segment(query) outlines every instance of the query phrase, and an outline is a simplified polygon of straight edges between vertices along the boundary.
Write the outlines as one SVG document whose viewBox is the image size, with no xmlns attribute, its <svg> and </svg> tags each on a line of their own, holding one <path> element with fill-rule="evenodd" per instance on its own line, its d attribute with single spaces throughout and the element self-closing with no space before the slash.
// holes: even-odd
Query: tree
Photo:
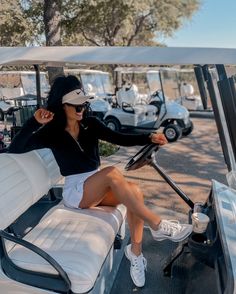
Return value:
<svg viewBox="0 0 236 294">
<path fill-rule="evenodd" d="M 6 0 L 1 0 L 0 11 L 1 18 L 0 19 L 0 46 L 12 46 L 27 45 L 32 44 L 37 37 L 34 31 L 34 28 L 30 19 L 27 18 L 18 0 L 14 0 L 10 1 Z"/>
<path fill-rule="evenodd" d="M 199 9 L 202 0 L 95 0 L 12 0 L 10 17 L 7 18 L 6 11 L 9 11 L 10 4 L 6 0 L 2 0 L 3 4 L 1 8 L 4 17 L 0 20 L 1 38 L 3 45 L 13 33 L 22 38 L 16 38 L 12 37 L 10 44 L 29 44 L 33 42 L 39 44 L 46 44 L 52 46 L 53 44 L 74 45 L 82 45 L 113 46 L 118 45 L 122 46 L 139 45 L 165 45 L 160 42 L 163 36 L 170 36 L 187 21 L 189 21 L 194 13 Z M 18 20 L 15 22 L 13 16 L 15 13 Z M 10 29 L 11 34 L 4 32 L 9 32 Z"/>
<path fill-rule="evenodd" d="M 61 36 L 61 1 L 59 0 L 44 0 L 44 7 L 43 20 L 45 28 L 46 45 L 49 46 L 60 46 L 62 45 Z M 49 83 L 51 84 L 56 76 L 62 74 L 63 72 L 63 68 L 61 67 L 58 68 L 54 67 L 48 67 L 49 79 Z"/>
<path fill-rule="evenodd" d="M 158 39 L 163 36 L 170 36 L 182 25 L 184 21 L 189 20 L 193 14 L 199 8 L 201 0 L 108 0 L 82 0 L 80 1 L 72 0 L 62 21 L 64 42 L 74 42 L 78 41 L 88 45 L 107 46 L 113 46 L 118 45 L 122 46 L 139 45 L 157 45 Z"/>
</svg>

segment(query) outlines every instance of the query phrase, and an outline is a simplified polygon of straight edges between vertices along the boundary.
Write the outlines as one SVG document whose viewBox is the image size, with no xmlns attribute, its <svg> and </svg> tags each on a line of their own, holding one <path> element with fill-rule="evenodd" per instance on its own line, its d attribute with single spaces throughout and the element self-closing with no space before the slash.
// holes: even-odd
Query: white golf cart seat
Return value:
<svg viewBox="0 0 236 294">
<path fill-rule="evenodd" d="M 134 114 L 140 115 L 143 113 L 149 120 L 153 119 L 156 115 L 157 110 L 155 106 L 146 104 L 141 104 L 140 100 L 140 96 L 138 91 L 138 87 L 134 84 L 129 87 L 128 88 L 126 84 L 120 89 L 117 92 L 117 102 L 120 107 L 124 110 L 126 109 L 124 108 L 132 109 Z"/>
<path fill-rule="evenodd" d="M 189 97 L 193 96 L 194 92 L 194 88 L 192 84 L 187 83 L 183 83 L 181 86 L 180 92 L 181 90 L 181 96 Z"/>
<path fill-rule="evenodd" d="M 1 236 L 1 251 L 6 245 L 5 257 L 1 256 L 0 280 L 2 293 L 38 293 L 38 289 L 48 294 L 53 292 L 66 293 L 63 281 L 67 274 L 67 287 L 70 287 L 70 293 L 103 293 L 105 288 L 112 286 L 112 280 L 115 275 L 122 257 L 122 251 L 116 249 L 114 244 L 117 233 L 122 240 L 125 236 L 125 222 L 126 208 L 122 205 L 115 207 L 98 207 L 82 210 L 66 208 L 61 202 L 57 204 L 46 213 L 36 226 L 30 229 L 23 238 L 15 236 L 4 231 L 7 227 L 13 223 L 34 204 L 63 178 L 60 174 L 58 166 L 52 153 L 49 149 L 44 149 L 21 154 L 13 154 L 5 153 L 0 155 L 0 162 L 2 169 L 0 176 L 1 188 L 0 192 L 1 206 L 0 232 Z M 123 249 L 125 244 L 121 244 Z M 9 243 L 8 240 L 14 241 Z"/>
</svg>

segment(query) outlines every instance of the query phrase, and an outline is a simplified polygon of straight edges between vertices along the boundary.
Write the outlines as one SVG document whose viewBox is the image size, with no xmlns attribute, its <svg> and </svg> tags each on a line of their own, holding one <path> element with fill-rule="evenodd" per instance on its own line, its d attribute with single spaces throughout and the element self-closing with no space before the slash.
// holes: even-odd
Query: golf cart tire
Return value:
<svg viewBox="0 0 236 294">
<path fill-rule="evenodd" d="M 110 117 L 106 119 L 105 118 L 105 122 L 104 120 L 106 126 L 114 131 L 120 131 L 121 127 L 121 125 L 119 121 L 119 120 L 114 117 Z"/>
<path fill-rule="evenodd" d="M 193 130 L 194 126 L 192 120 L 191 123 L 190 127 L 182 131 L 183 136 L 186 136 L 190 134 Z"/>
<path fill-rule="evenodd" d="M 172 124 L 167 125 L 164 129 L 163 132 L 166 137 L 169 143 L 170 142 L 174 142 L 178 140 L 182 135 L 182 131 L 181 127 L 177 126 L 179 125 Z"/>
</svg>

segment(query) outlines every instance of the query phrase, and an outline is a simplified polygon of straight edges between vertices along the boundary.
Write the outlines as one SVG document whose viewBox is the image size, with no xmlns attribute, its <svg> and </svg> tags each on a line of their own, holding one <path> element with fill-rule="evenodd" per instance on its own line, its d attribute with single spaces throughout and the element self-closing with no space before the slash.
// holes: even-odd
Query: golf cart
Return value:
<svg viewBox="0 0 236 294">
<path fill-rule="evenodd" d="M 52 186 L 57 183 L 59 170 L 47 149 L 23 154 L 1 154 L 0 189 L 1 206 L 0 239 L 0 285 L 2 293 L 38 293 L 111 293 L 130 293 L 140 290 L 133 289 L 128 272 L 123 270 L 129 264 L 125 258 L 121 261 L 124 251 L 124 246 L 128 241 L 126 228 L 120 224 L 125 210 L 102 207 L 80 210 L 66 208 L 55 199 L 44 198 L 42 202 L 38 199 L 52 187 L 51 198 L 61 191 L 59 185 Z M 226 175 L 228 183 L 223 184 L 212 178 L 212 187 L 207 200 L 201 207 L 201 212 L 209 217 L 210 221 L 205 233 L 193 232 L 187 239 L 176 246 L 165 241 L 157 242 L 144 238 L 144 255 L 149 254 L 150 265 L 154 259 L 153 267 L 149 266 L 148 272 L 152 274 L 141 292 L 150 294 L 158 292 L 167 294 L 174 293 L 201 293 L 232 294 L 236 292 L 236 235 L 236 220 L 235 216 L 236 198 L 236 138 L 235 123 L 236 96 L 235 79 L 227 76 L 224 64 L 236 64 L 236 49 L 228 49 L 133 47 L 63 47 L 7 48 L 1 47 L 0 52 L 0 65 L 14 66 L 27 64 L 48 65 L 86 64 L 142 64 L 153 65 L 196 64 L 206 82 L 211 100 L 224 157 L 228 170 Z M 166 181 L 188 205 L 190 221 L 195 204 L 175 186 L 166 173 L 156 165 L 156 154 L 158 146 L 149 145 L 145 147 L 128 162 L 126 169 L 131 170 L 148 164 L 155 168 Z M 211 67 L 216 69 L 216 76 L 210 71 Z M 40 104 L 40 95 L 37 102 Z M 36 221 L 30 222 L 35 217 Z"/>
<path fill-rule="evenodd" d="M 0 71 L 0 119 L 4 120 L 4 114 L 7 115 L 11 114 L 11 111 L 7 111 L 7 106 L 10 110 L 15 109 L 19 109 L 15 113 L 15 117 L 17 125 L 22 125 L 34 112 L 36 108 L 37 104 L 36 81 L 36 76 L 35 71 L 18 71 Z M 49 86 L 45 72 L 40 72 L 40 80 L 41 94 L 42 100 L 46 98 L 46 95 L 49 89 Z"/>
<path fill-rule="evenodd" d="M 156 121 L 149 124 L 149 128 L 158 129 L 162 126 L 163 131 L 169 142 L 174 142 L 183 135 L 186 136 L 192 132 L 193 128 L 193 124 L 190 119 L 188 110 L 184 107 L 173 101 L 169 100 L 167 96 L 164 93 L 162 82 L 162 69 L 144 68 L 138 68 L 120 67 L 115 69 L 117 76 L 117 88 L 119 89 L 116 94 L 118 102 L 118 105 L 122 105 L 122 109 L 124 112 L 126 108 L 130 107 L 131 103 L 143 110 L 144 112 L 148 113 L 148 108 L 153 115 L 151 119 Z M 122 126 L 123 119 L 121 111 L 119 111 L 119 116 L 117 115 L 118 111 L 117 109 L 113 109 L 107 113 L 105 119 L 109 116 L 109 124 L 112 119 L 117 122 L 116 125 Z M 129 116 L 135 116 L 135 112 Z M 127 79 L 129 83 L 127 87 Z M 126 84 L 123 84 L 125 80 Z"/>
<path fill-rule="evenodd" d="M 194 91 L 193 85 L 185 82 L 182 82 L 181 86 L 180 87 L 181 96 L 175 100 L 178 103 L 182 105 L 188 109 L 190 111 L 196 111 L 203 110 L 203 106 L 202 104 L 201 97 L 200 96 L 195 94 Z"/>
<path fill-rule="evenodd" d="M 32 105 L 36 105 L 36 76 L 35 71 L 12 71 L 0 71 L 0 95 L 1 99 L 6 101 L 16 106 Z M 45 98 L 49 88 L 48 80 L 45 72 L 40 72 L 40 76 L 41 96 Z M 22 105 L 18 105 L 20 100 L 19 97 L 23 97 Z M 28 102 L 27 100 L 28 97 Z"/>
<path fill-rule="evenodd" d="M 207 93 L 205 89 L 206 85 L 205 81 L 202 81 L 201 77 L 198 73 L 198 69 L 185 68 L 170 67 L 172 68 L 163 68 L 164 79 L 163 83 L 165 84 L 165 88 L 169 90 L 176 90 L 172 93 L 171 97 L 176 97 L 174 101 L 185 107 L 190 111 L 202 111 L 208 109 L 207 102 Z M 207 110 L 211 110 L 210 108 Z"/>
</svg>

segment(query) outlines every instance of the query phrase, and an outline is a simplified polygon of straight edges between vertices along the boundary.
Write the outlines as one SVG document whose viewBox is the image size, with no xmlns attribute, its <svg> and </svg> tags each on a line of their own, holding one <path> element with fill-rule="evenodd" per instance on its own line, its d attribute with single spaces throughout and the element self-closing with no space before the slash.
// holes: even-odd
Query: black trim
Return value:
<svg viewBox="0 0 236 294">
<path fill-rule="evenodd" d="M 10 278 L 19 282 L 40 288 L 48 290 L 55 291 L 61 293 L 71 293 L 71 283 L 67 274 L 55 259 L 54 259 L 48 254 L 33 244 L 32 244 L 25 240 L 13 236 L 2 230 L 0 230 L 0 240 L 1 264 L 4 271 L 6 275 Z M 58 275 L 52 274 L 48 274 L 40 272 L 24 269 L 20 267 L 13 263 L 8 254 L 6 250 L 4 239 L 11 241 L 24 247 L 34 252 L 40 256 L 48 262 L 58 273 Z"/>
<path fill-rule="evenodd" d="M 40 73 L 40 69 L 39 65 L 36 65 L 35 63 L 34 67 L 36 76 L 36 85 L 37 101 L 37 109 L 41 107 L 42 107 L 41 89 Z"/>
<path fill-rule="evenodd" d="M 229 133 L 231 143 L 234 155 L 234 160 L 236 160 L 236 131 L 235 133 L 236 117 L 235 115 L 236 111 L 236 98 L 235 93 L 236 93 L 234 81 L 231 79 L 227 78 L 226 72 L 224 66 L 220 65 L 216 66 L 220 80 L 218 81 L 218 85 L 220 93 L 226 121 Z"/>
<path fill-rule="evenodd" d="M 204 65 L 202 69 L 205 77 L 209 94 L 211 101 L 215 119 L 219 135 L 223 152 L 224 157 L 228 170 L 231 170 L 231 165 L 227 146 L 223 128 L 219 111 L 217 103 L 217 100 L 215 91 L 212 77 L 209 71 L 209 70 L 208 66 Z"/>
<path fill-rule="evenodd" d="M 124 102 L 122 102 L 122 110 L 125 112 L 134 114 L 135 112 L 134 108 L 129 104 L 128 104 Z"/>
<path fill-rule="evenodd" d="M 198 85 L 200 95 L 203 106 L 203 107 L 206 111 L 207 107 L 207 97 L 208 99 L 207 92 L 205 86 L 204 76 L 203 71 L 201 66 L 195 66 L 194 69 L 195 74 Z"/>
</svg>

